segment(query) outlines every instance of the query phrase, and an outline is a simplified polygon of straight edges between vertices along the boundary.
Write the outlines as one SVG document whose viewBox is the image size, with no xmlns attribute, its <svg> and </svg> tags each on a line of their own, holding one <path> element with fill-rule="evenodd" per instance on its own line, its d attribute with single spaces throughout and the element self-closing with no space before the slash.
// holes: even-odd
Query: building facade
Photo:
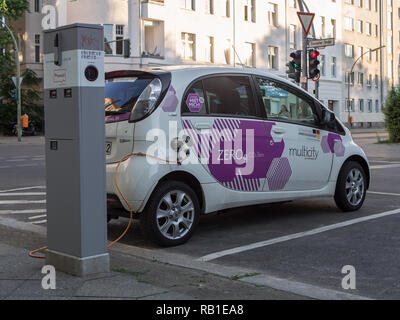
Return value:
<svg viewBox="0 0 400 320">
<path fill-rule="evenodd" d="M 42 53 L 43 29 L 78 22 L 104 24 L 106 71 L 151 66 L 179 64 L 206 64 L 232 66 L 240 68 L 253 67 L 266 70 L 286 78 L 286 63 L 290 61 L 289 53 L 302 48 L 302 28 L 296 13 L 301 9 L 297 0 L 86 0 L 30 0 L 30 12 L 13 25 L 20 41 L 22 66 L 33 70 L 43 78 Z M 389 87 L 399 84 L 400 48 L 400 0 L 305 0 L 306 10 L 315 13 L 313 27 L 309 37 L 317 39 L 334 38 L 336 45 L 320 49 L 321 77 L 319 83 L 309 81 L 309 91 L 315 94 L 346 123 L 351 115 L 356 126 L 366 126 L 383 123 L 382 107 Z M 123 58 L 122 39 L 131 39 L 131 58 Z"/>
</svg>

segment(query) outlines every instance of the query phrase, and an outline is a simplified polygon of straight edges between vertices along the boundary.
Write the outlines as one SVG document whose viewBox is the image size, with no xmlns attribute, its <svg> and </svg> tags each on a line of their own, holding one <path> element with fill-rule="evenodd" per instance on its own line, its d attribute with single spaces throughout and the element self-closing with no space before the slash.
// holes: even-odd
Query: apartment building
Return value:
<svg viewBox="0 0 400 320">
<path fill-rule="evenodd" d="M 21 59 L 23 67 L 34 69 L 42 78 L 42 51 L 43 27 L 53 27 L 78 22 L 103 24 L 106 44 L 105 71 L 125 68 L 134 68 L 159 65 L 190 64 L 221 65 L 239 67 L 253 67 L 269 71 L 286 78 L 286 63 L 290 60 L 289 54 L 302 47 L 302 30 L 297 15 L 300 8 L 297 0 L 66 0 L 30 0 L 30 12 L 13 25 L 18 34 L 22 50 Z M 337 45 L 321 49 L 321 77 L 318 88 L 310 81 L 309 92 L 318 92 L 318 97 L 344 121 L 348 121 L 349 111 L 356 125 L 368 125 L 383 122 L 382 103 L 390 86 L 399 84 L 400 46 L 400 0 L 305 0 L 307 10 L 316 13 L 310 37 L 319 39 L 334 37 Z M 130 58 L 124 59 L 121 39 L 130 38 L 132 45 Z M 56 19 L 51 20 L 51 9 L 56 6 Z M 385 48 L 369 53 L 369 50 L 385 45 Z M 353 63 L 361 56 L 359 60 L 350 74 Z"/>
</svg>

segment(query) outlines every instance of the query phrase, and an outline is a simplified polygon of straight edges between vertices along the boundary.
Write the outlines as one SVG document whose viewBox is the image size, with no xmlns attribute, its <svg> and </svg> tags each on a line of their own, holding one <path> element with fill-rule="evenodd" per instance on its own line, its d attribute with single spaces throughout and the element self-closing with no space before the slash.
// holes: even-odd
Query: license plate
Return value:
<svg viewBox="0 0 400 320">
<path fill-rule="evenodd" d="M 112 143 L 110 142 L 106 142 L 106 155 L 111 155 L 112 145 Z"/>
</svg>

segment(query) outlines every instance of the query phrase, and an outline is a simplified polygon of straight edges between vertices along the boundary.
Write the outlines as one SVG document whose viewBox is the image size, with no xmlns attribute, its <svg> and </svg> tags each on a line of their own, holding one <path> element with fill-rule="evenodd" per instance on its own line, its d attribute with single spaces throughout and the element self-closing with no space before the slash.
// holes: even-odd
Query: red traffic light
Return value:
<svg viewBox="0 0 400 320">
<path fill-rule="evenodd" d="M 318 51 L 314 50 L 310 52 L 310 57 L 313 59 L 317 58 L 320 54 Z"/>
</svg>

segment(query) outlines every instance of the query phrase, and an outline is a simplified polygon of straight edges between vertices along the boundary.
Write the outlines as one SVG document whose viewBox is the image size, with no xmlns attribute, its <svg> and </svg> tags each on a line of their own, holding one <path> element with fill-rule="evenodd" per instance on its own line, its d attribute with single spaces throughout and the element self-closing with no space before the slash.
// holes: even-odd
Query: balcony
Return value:
<svg viewBox="0 0 400 320">
<path fill-rule="evenodd" d="M 141 19 L 158 20 L 164 20 L 165 13 L 164 0 L 146 0 L 141 3 Z"/>
</svg>

